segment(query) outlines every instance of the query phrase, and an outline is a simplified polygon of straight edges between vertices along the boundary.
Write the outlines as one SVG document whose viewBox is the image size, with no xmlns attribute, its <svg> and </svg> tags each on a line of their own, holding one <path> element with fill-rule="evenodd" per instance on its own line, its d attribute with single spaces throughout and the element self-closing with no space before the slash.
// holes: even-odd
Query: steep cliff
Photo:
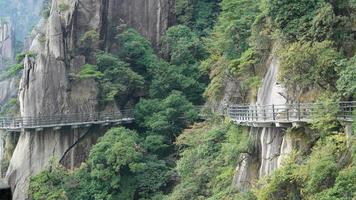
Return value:
<svg viewBox="0 0 356 200">
<path fill-rule="evenodd" d="M 0 26 L 0 70 L 1 70 L 13 63 L 14 58 L 15 48 L 15 32 L 10 19 L 1 19 Z"/>
<path fill-rule="evenodd" d="M 306 151 L 308 148 L 308 130 L 302 130 L 303 134 L 299 134 L 288 132 L 286 132 L 287 128 L 277 127 L 272 127 L 256 128 L 252 127 L 250 130 L 250 137 L 255 150 L 250 154 L 245 154 L 241 155 L 241 161 L 237 168 L 233 183 L 236 187 L 242 190 L 247 190 L 259 179 L 273 172 L 280 167 L 284 159 L 295 150 Z M 278 105 L 287 104 L 286 93 L 283 87 L 278 83 L 277 78 L 279 70 L 279 58 L 272 54 L 269 62 L 268 69 L 265 75 L 261 86 L 258 91 L 256 105 Z"/>
<path fill-rule="evenodd" d="M 52 1 L 48 19 L 43 19 L 36 29 L 38 33 L 31 46 L 30 50 L 36 53 L 36 58 L 25 57 L 25 65 L 20 85 L 20 92 L 19 96 L 21 116 L 29 116 L 50 115 L 81 112 L 85 113 L 98 111 L 98 91 L 97 83 L 93 80 L 72 80 L 69 74 L 78 73 L 83 65 L 91 60 L 83 55 L 70 53 L 80 46 L 80 39 L 86 32 L 94 30 L 100 34 L 100 39 L 105 42 L 94 48 L 106 49 L 110 48 L 105 41 L 113 39 L 110 31 L 117 26 L 125 24 L 128 26 L 137 28 L 141 33 L 151 39 L 153 45 L 158 45 L 157 41 L 168 26 L 169 7 L 170 1 L 110 1 L 106 0 L 100 1 L 87 0 L 83 1 Z M 69 168 L 77 166 L 85 159 L 90 147 L 104 131 L 99 127 L 73 129 L 69 128 L 59 130 L 45 130 L 34 132 L 22 132 L 17 146 L 14 153 L 7 173 L 7 177 L 14 191 L 14 199 L 25 199 L 28 185 L 28 178 L 42 170 L 46 165 L 51 157 L 63 158 L 62 163 Z M 81 142 L 64 155 L 67 150 L 80 138 Z M 82 138 L 83 134 L 88 137 Z"/>
</svg>

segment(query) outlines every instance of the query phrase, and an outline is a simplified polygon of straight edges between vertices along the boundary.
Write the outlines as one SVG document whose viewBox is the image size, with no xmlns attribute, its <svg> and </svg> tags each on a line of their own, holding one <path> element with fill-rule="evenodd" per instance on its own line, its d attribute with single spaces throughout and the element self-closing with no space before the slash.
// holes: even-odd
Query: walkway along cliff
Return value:
<svg viewBox="0 0 356 200">
<path fill-rule="evenodd" d="M 65 1 L 51 1 L 49 19 L 42 19 L 37 28 L 38 32 L 29 50 L 35 53 L 37 57 L 26 57 L 24 70 L 20 85 L 20 91 L 19 95 L 21 116 L 31 116 L 35 117 L 45 115 L 49 116 L 73 113 L 93 113 L 99 111 L 98 100 L 92 97 L 98 96 L 98 89 L 94 80 L 71 80 L 69 74 L 78 72 L 83 65 L 91 59 L 83 55 L 75 55 L 71 54 L 80 44 L 80 39 L 83 34 L 91 30 L 98 32 L 102 43 L 95 48 L 114 49 L 116 44 L 108 43 L 114 36 L 110 35 L 111 27 L 126 25 L 135 28 L 152 41 L 154 45 L 158 45 L 157 41 L 168 26 L 171 12 L 170 8 L 171 2 L 167 0 L 162 1 L 118 0 L 93 1 L 89 0 L 79 1 L 63 0 Z M 8 169 L 6 177 L 13 190 L 14 199 L 26 199 L 29 177 L 41 171 L 52 157 L 64 158 L 61 163 L 69 169 L 77 166 L 86 159 L 89 149 L 107 129 L 101 126 L 97 128 L 84 127 L 80 129 L 69 129 L 49 130 L 45 129 L 39 134 L 33 134 L 33 131 L 22 131 Z M 66 151 L 85 134 L 87 136 L 78 144 L 68 152 Z M 112 112 L 120 112 L 116 107 L 106 107 Z M 68 5 L 66 10 L 62 10 L 57 6 L 61 4 Z"/>
</svg>

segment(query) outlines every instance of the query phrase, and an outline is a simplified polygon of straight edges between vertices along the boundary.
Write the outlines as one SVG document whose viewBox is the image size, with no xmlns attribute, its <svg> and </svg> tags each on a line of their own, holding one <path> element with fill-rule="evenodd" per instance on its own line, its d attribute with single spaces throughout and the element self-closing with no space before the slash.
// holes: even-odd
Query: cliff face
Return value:
<svg viewBox="0 0 356 200">
<path fill-rule="evenodd" d="M 2 72 L 14 62 L 15 46 L 15 32 L 10 19 L 0 22 L 0 73 Z M 8 79 L 0 81 L 0 106 L 1 106 L 10 98 L 16 96 L 17 92 L 17 81 L 14 79 Z"/>
<path fill-rule="evenodd" d="M 31 50 L 38 55 L 34 58 L 26 57 L 24 70 L 20 85 L 20 91 L 19 95 L 21 116 L 29 116 L 50 115 L 81 112 L 85 113 L 98 111 L 98 102 L 96 98 L 98 94 L 97 84 L 92 80 L 74 80 L 70 78 L 70 73 L 78 73 L 83 65 L 90 59 L 82 55 L 75 55 L 71 53 L 78 47 L 80 38 L 87 31 L 94 30 L 100 33 L 100 38 L 105 41 L 110 39 L 110 29 L 126 22 L 128 26 L 136 28 L 151 40 L 153 45 L 157 45 L 157 40 L 168 26 L 168 21 L 164 20 L 170 14 L 169 1 L 138 0 L 134 1 L 125 0 L 121 1 L 111 0 L 88 0 L 78 1 L 62 0 L 52 2 L 50 15 L 48 19 L 41 22 L 35 30 L 39 31 L 31 46 Z M 28 178 L 40 171 L 46 166 L 51 157 L 63 158 L 62 163 L 69 168 L 77 166 L 85 159 L 89 151 L 90 147 L 105 130 L 99 127 L 73 129 L 69 128 L 58 130 L 45 129 L 37 132 L 22 132 L 15 150 L 7 173 L 7 177 L 14 191 L 14 199 L 25 199 L 28 185 Z M 72 148 L 65 156 L 64 153 L 80 139 L 80 143 Z M 68 10 L 58 9 L 60 4 L 69 6 Z M 99 48 L 109 48 L 105 46 Z"/>
<path fill-rule="evenodd" d="M 0 70 L 2 70 L 6 67 L 13 62 L 15 49 L 15 35 L 13 27 L 10 21 L 11 20 L 5 20 L 0 22 Z"/>
<path fill-rule="evenodd" d="M 308 144 L 309 139 L 306 137 L 308 130 L 300 130 L 305 134 L 287 133 L 285 128 L 277 127 L 267 127 L 263 128 L 250 128 L 250 137 L 253 142 L 255 151 L 250 154 L 244 154 L 240 157 L 241 161 L 237 167 L 233 183 L 236 187 L 242 190 L 245 190 L 251 187 L 251 185 L 259 179 L 273 172 L 281 166 L 284 158 L 288 156 L 294 150 L 298 150 L 305 151 L 309 149 Z M 288 102 L 285 98 L 285 90 L 278 84 L 277 79 L 279 68 L 279 62 L 278 58 L 272 55 L 270 61 L 267 72 L 259 89 L 257 97 L 257 104 L 260 105 L 284 104 Z"/>
<path fill-rule="evenodd" d="M 108 11 L 109 15 L 109 21 L 114 25 L 127 24 L 127 25 L 136 29 L 150 40 L 154 47 L 158 47 L 160 39 L 164 32 L 173 21 L 173 16 L 171 13 L 173 5 L 173 1 L 169 0 L 109 0 L 109 7 Z"/>
</svg>

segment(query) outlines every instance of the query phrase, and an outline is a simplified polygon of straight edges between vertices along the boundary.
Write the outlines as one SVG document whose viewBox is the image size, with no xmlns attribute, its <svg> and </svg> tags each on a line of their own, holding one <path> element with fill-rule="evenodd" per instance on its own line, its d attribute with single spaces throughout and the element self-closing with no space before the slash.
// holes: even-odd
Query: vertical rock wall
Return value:
<svg viewBox="0 0 356 200">
<path fill-rule="evenodd" d="M 2 19 L 0 22 L 0 71 L 7 67 L 8 66 L 13 63 L 14 58 L 15 46 L 15 35 L 13 27 L 11 23 L 10 19 Z"/>
<path fill-rule="evenodd" d="M 173 0 L 109 0 L 108 13 L 108 18 L 111 26 L 113 25 L 115 26 L 125 24 L 139 31 L 139 32 L 150 40 L 154 47 L 158 48 L 161 37 L 167 28 L 172 24 L 174 19 L 172 14 L 173 10 Z"/>
<path fill-rule="evenodd" d="M 108 39 L 111 27 L 123 24 L 136 28 L 156 45 L 158 40 L 169 24 L 162 19 L 168 18 L 169 8 L 165 5 L 169 5 L 170 0 L 80 0 L 57 0 L 53 0 L 50 15 L 47 20 L 42 20 L 37 27 L 38 32 L 29 50 L 36 52 L 36 57 L 26 57 L 24 69 L 20 85 L 20 91 L 19 95 L 21 115 L 26 116 L 52 115 L 82 112 L 98 112 L 98 88 L 96 82 L 92 80 L 80 80 L 71 78 L 71 74 L 78 73 L 83 65 L 91 60 L 83 55 L 72 54 L 78 47 L 80 38 L 88 31 L 94 30 L 100 33 L 100 38 L 104 40 Z M 51 157 L 59 159 L 63 157 L 62 163 L 69 168 L 75 167 L 85 160 L 90 148 L 105 131 L 99 127 L 72 129 L 68 127 L 55 131 L 51 129 L 46 129 L 36 132 L 22 132 L 10 163 L 6 177 L 13 189 L 15 199 L 25 199 L 27 195 L 28 182 L 30 177 L 44 169 Z M 59 4 L 65 4 L 69 6 L 68 10 L 59 10 Z M 82 141 L 71 148 L 78 140 Z"/>
<path fill-rule="evenodd" d="M 263 128 L 250 128 L 250 137 L 253 142 L 255 151 L 250 154 L 245 154 L 241 156 L 241 161 L 237 167 L 233 183 L 235 186 L 241 190 L 246 190 L 252 186 L 259 179 L 271 173 L 281 166 L 284 158 L 285 158 L 294 150 L 302 147 L 306 147 L 308 144 L 306 139 L 307 135 L 305 130 L 301 131 L 305 134 L 286 133 L 286 128 L 270 127 Z M 271 56 L 268 70 L 263 80 L 263 82 L 258 92 L 257 99 L 257 104 L 262 105 L 283 104 L 287 103 L 285 92 L 283 88 L 278 84 L 277 79 L 279 68 L 279 59 L 275 56 Z"/>
</svg>

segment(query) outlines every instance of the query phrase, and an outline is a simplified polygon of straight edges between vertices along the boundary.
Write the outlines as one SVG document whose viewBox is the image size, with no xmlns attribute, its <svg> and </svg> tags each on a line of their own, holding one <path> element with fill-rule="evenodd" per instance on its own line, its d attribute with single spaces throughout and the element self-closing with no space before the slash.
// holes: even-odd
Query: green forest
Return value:
<svg viewBox="0 0 356 200">
<path fill-rule="evenodd" d="M 113 31 L 111 40 L 121 46 L 116 53 L 98 49 L 99 34 L 94 30 L 86 32 L 80 39 L 81 46 L 71 53 L 84 55 L 92 59 L 79 72 L 71 75 L 75 79 L 94 79 L 99 85 L 102 106 L 114 101 L 121 109 L 134 107 L 135 125 L 128 127 L 118 127 L 108 130 L 92 148 L 87 161 L 75 170 L 67 170 L 57 162 L 59 158 L 53 158 L 46 170 L 31 178 L 29 189 L 30 199 L 39 200 L 71 199 L 80 200 L 206 200 L 246 200 L 351 200 L 356 198 L 356 149 L 355 136 L 348 136 L 343 125 L 337 120 L 338 102 L 356 100 L 356 1 L 352 0 L 176 0 L 173 8 L 177 23 L 167 30 L 161 40 L 158 50 L 153 48 L 149 41 L 135 30 L 126 26 L 116 27 Z M 232 182 L 241 154 L 255 151 L 248 128 L 236 125 L 228 118 L 209 111 L 206 119 L 202 120 L 194 108 L 198 105 L 213 105 L 223 98 L 227 76 L 239 82 L 239 103 L 248 103 L 255 98 L 265 73 L 267 60 L 272 53 L 280 58 L 279 82 L 287 89 L 289 98 L 299 102 L 319 102 L 320 106 L 315 114 L 308 133 L 303 133 L 302 129 L 291 128 L 285 131 L 294 134 L 305 134 L 311 149 L 307 151 L 296 150 L 283 161 L 283 166 L 271 174 L 255 182 L 250 189 L 241 192 Z M 143 98 L 136 96 L 145 90 Z M 352 130 L 356 130 L 355 120 Z"/>
</svg>

